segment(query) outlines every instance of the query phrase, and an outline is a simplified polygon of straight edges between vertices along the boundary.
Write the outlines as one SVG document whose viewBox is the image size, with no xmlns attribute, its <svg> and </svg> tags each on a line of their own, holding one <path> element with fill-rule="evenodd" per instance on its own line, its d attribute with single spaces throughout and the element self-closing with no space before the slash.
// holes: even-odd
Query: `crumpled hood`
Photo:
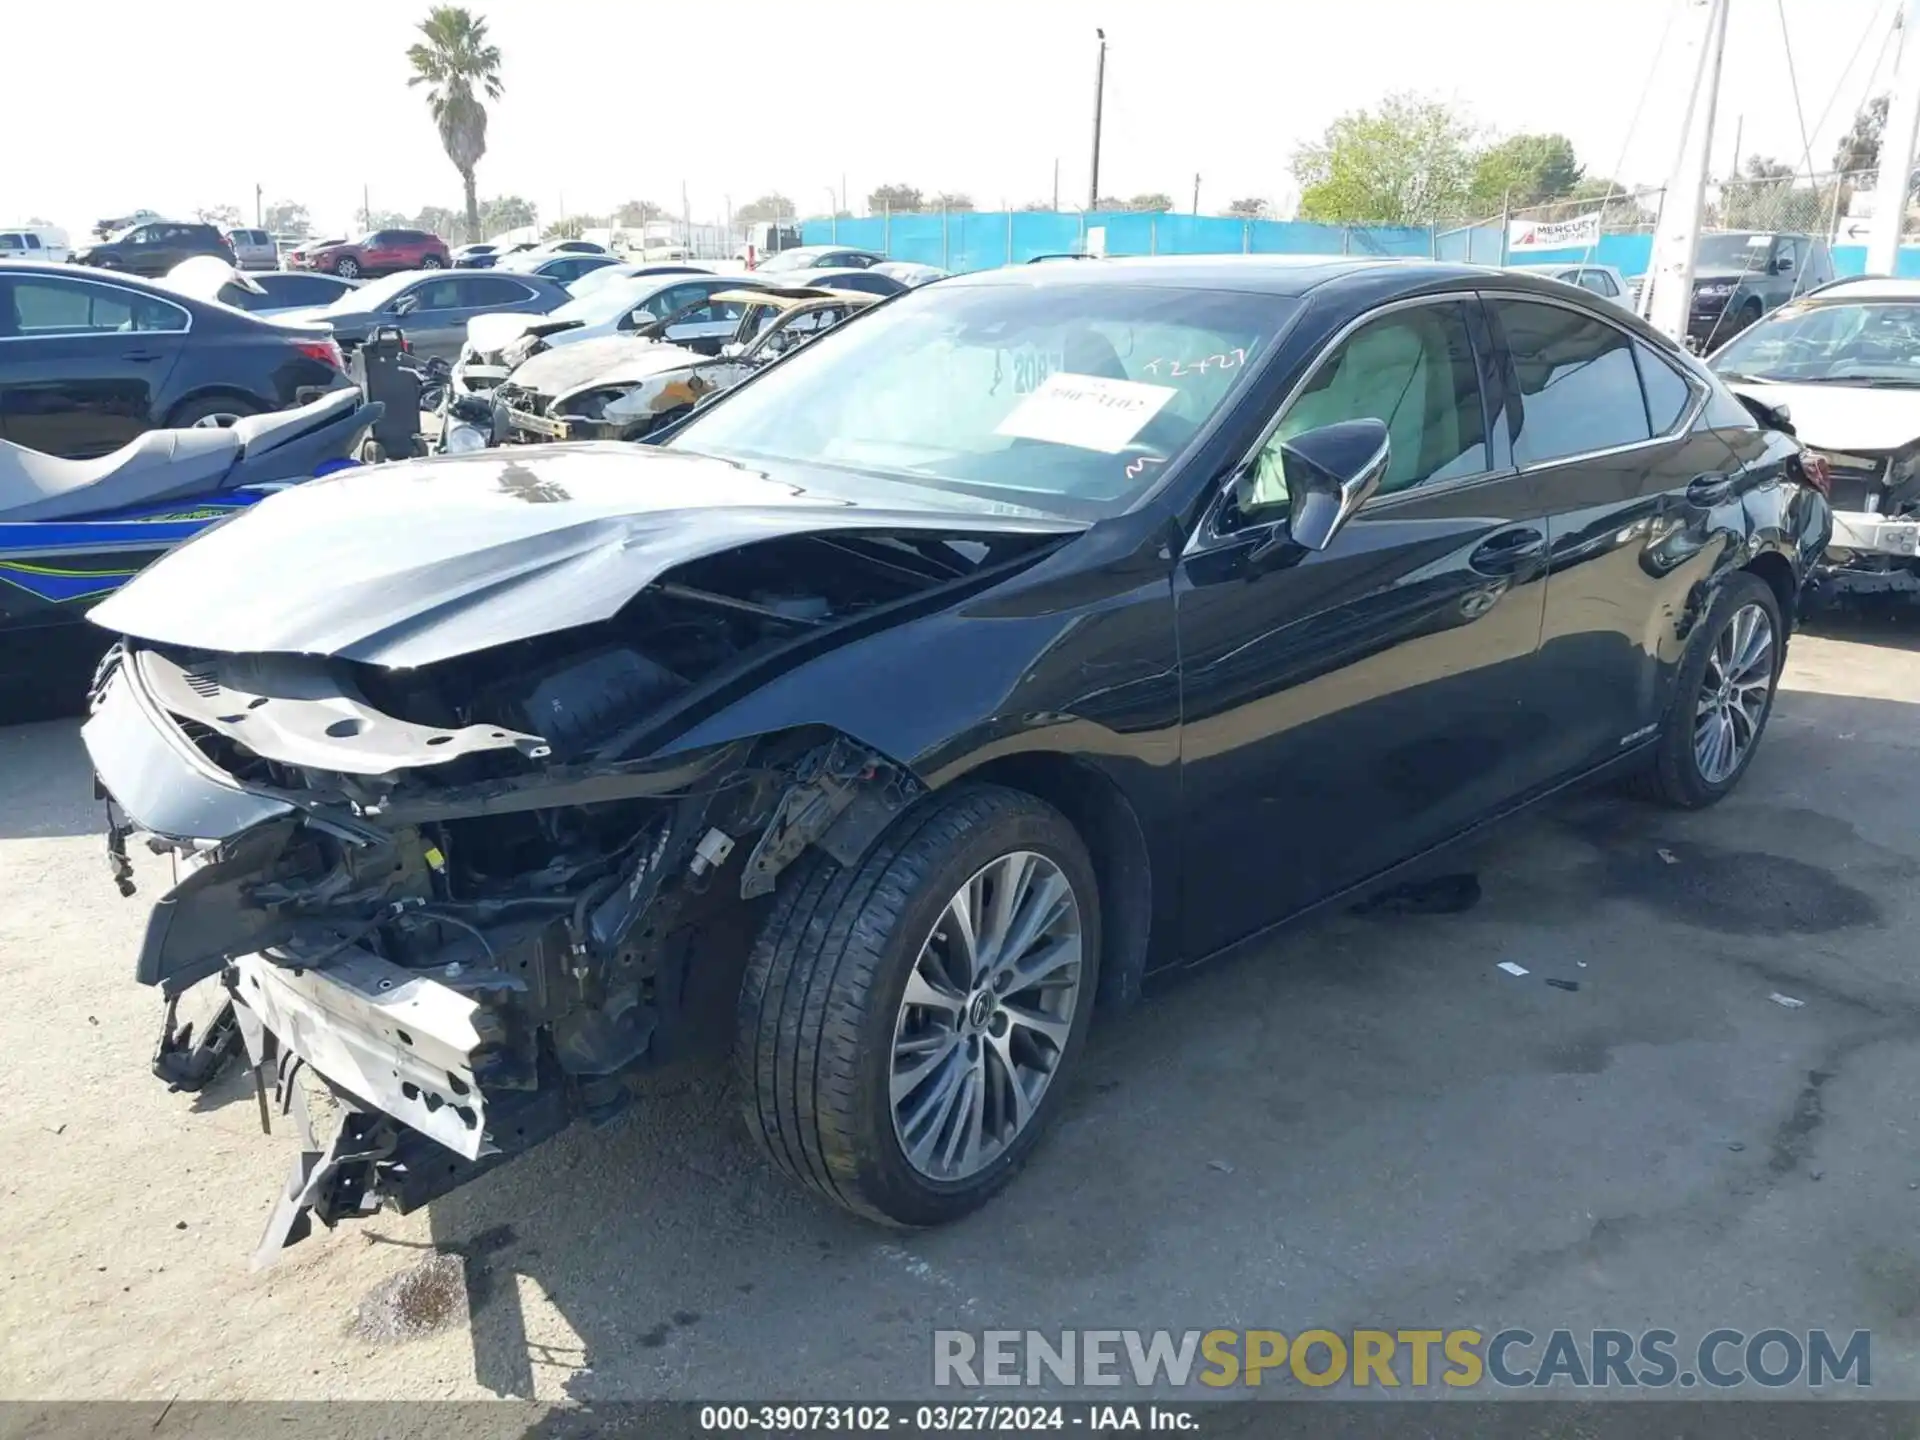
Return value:
<svg viewBox="0 0 1920 1440">
<path fill-rule="evenodd" d="M 1883 389 L 1835 384 L 1810 385 L 1734 382 L 1732 388 L 1768 405 L 1786 407 L 1798 438 L 1807 446 L 1844 453 L 1871 454 L 1895 451 L 1920 440 L 1920 390 Z"/>
<path fill-rule="evenodd" d="M 511 383 L 549 398 L 570 393 L 589 383 L 604 380 L 609 384 L 629 384 L 653 375 L 702 363 L 709 358 L 677 345 L 625 335 L 599 337 L 549 349 L 528 359 L 511 373 Z"/>
<path fill-rule="evenodd" d="M 467 327 L 467 342 L 476 355 L 485 356 L 495 355 L 525 333 L 530 327 L 546 322 L 546 317 L 532 313 L 509 312 L 484 314 L 469 319 Z"/>
<path fill-rule="evenodd" d="M 497 450 L 354 469 L 284 490 L 170 553 L 89 613 L 104 628 L 155 642 L 216 651 L 323 654 L 392 667 L 420 666 L 509 642 L 608 619 L 663 572 L 702 556 L 779 536 L 854 529 L 1073 534 L 1086 526 L 1024 509 L 901 482 L 797 467 L 773 474 L 685 451 L 608 442 Z"/>
</svg>

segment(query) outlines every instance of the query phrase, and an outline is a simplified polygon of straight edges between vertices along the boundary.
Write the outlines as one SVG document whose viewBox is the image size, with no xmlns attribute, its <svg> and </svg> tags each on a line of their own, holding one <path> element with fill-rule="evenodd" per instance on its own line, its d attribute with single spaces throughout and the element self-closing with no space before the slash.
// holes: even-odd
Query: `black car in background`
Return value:
<svg viewBox="0 0 1920 1440">
<path fill-rule="evenodd" d="M 311 1204 L 323 1221 L 424 1203 L 570 1124 L 644 1101 L 643 1071 L 728 1047 L 748 1130 L 772 1164 L 821 1197 L 872 1220 L 923 1226 L 966 1215 L 1014 1175 L 1073 1085 L 1090 1023 L 1136 999 L 1144 974 L 1238 949 L 1321 907 L 1396 883 L 1478 828 L 1572 784 L 1631 774 L 1670 807 L 1710 806 L 1737 786 L 1763 737 L 1806 572 L 1827 543 L 1832 519 L 1791 435 L 1766 427 L 1706 369 L 1632 314 L 1560 283 L 1456 265 L 1228 256 L 1013 267 L 955 277 L 872 306 L 695 410 L 656 444 L 577 444 L 441 457 L 292 489 L 159 562 L 92 613 L 125 642 L 84 736 L 104 787 L 160 848 L 213 860 L 161 901 L 137 974 L 167 992 L 221 972 L 255 1063 L 306 1061 L 334 1087 L 343 1114 L 331 1149 L 305 1158 L 267 1233 L 275 1246 Z"/>
<path fill-rule="evenodd" d="M 75 264 L 118 270 L 131 274 L 150 277 L 162 276 L 184 260 L 203 255 L 216 257 L 235 264 L 234 249 L 218 228 L 210 224 L 157 220 L 135 225 L 106 241 L 78 250 L 72 258 Z"/>
<path fill-rule="evenodd" d="M 136 279 L 71 266 L 9 265 L 0 269 L 0 439 L 69 458 L 93 457 L 116 449 L 149 429 L 213 423 L 295 405 L 347 384 L 338 347 L 322 329 L 288 327 L 184 296 Z"/>
</svg>

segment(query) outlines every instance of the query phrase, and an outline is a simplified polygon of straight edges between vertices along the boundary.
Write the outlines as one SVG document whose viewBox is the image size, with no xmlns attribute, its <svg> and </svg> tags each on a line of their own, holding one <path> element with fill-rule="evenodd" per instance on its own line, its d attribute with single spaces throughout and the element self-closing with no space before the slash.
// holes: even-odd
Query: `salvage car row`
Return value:
<svg viewBox="0 0 1920 1440">
<path fill-rule="evenodd" d="M 1393 886 L 1459 836 L 1570 785 L 1621 776 L 1672 806 L 1708 806 L 1739 784 L 1762 738 L 1803 592 L 1833 534 L 1825 478 L 1778 405 L 1729 384 L 1617 305 L 1549 279 L 1442 264 L 1242 256 L 1025 266 L 956 277 L 886 298 L 797 274 L 613 276 L 608 304 L 471 317 L 443 382 L 447 406 L 502 419 L 472 453 L 349 469 L 258 497 L 113 591 L 88 617 L 113 648 L 94 679 L 86 742 L 106 794 L 117 874 L 136 836 L 177 859 L 135 968 L 166 1000 L 159 1073 L 189 1089 L 239 1053 L 280 1085 L 307 1136 L 262 1244 L 269 1257 L 310 1226 L 426 1202 L 570 1126 L 637 1102 L 643 1074 L 692 1053 L 732 1053 L 750 1131 L 772 1164 L 827 1200 L 887 1223 L 937 1224 L 983 1204 L 1042 1137 L 1096 1017 L 1134 1004 L 1148 975 L 1244 945 L 1329 902 Z M 76 514 L 107 477 L 39 468 L 13 487 Z M 165 458 L 118 482 L 121 504 L 178 502 Z M 179 1009 L 211 989 L 221 1008 L 186 1034 Z M 588 368 L 617 352 L 628 369 L 596 392 Z M 406 278 L 407 286 L 506 276 L 498 268 Z M 309 1116 L 299 1069 L 332 1097 Z"/>
</svg>

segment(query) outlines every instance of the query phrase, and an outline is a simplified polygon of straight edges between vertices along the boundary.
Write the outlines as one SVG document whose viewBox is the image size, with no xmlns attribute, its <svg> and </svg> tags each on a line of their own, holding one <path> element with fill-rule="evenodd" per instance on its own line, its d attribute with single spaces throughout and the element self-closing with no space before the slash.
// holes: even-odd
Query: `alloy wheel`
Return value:
<svg viewBox="0 0 1920 1440">
<path fill-rule="evenodd" d="M 1719 785 L 1737 772 L 1754 744 L 1766 711 L 1774 675 L 1774 640 L 1772 619 L 1760 604 L 1748 603 L 1734 613 L 1715 640 L 1706 665 L 1696 706 L 1693 750 L 1700 775 L 1710 785 Z"/>
<path fill-rule="evenodd" d="M 1029 1127 L 1061 1062 L 1081 999 L 1083 930 L 1078 898 L 1061 868 L 1039 853 L 1017 850 L 980 868 L 951 898 L 915 958 L 896 1021 L 890 1065 L 890 1096 L 896 1137 L 910 1166 L 937 1181 L 962 1181 L 990 1165 Z"/>
<path fill-rule="evenodd" d="M 203 416 L 192 422 L 191 428 L 230 428 L 238 422 L 241 417 L 239 414 L 230 412 L 219 412 Z"/>
</svg>

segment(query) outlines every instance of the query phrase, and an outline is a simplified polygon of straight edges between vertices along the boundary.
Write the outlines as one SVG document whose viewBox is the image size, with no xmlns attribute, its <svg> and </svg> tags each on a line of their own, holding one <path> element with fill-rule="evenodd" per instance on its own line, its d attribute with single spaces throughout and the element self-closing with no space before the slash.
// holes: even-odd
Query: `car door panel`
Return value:
<svg viewBox="0 0 1920 1440">
<path fill-rule="evenodd" d="M 1323 552 L 1304 551 L 1273 526 L 1212 540 L 1202 533 L 1177 568 L 1175 587 L 1183 686 L 1182 765 L 1186 806 L 1185 949 L 1198 956 L 1235 942 L 1462 830 L 1538 783 L 1543 721 L 1533 671 L 1544 609 L 1547 532 L 1536 485 L 1488 467 L 1484 428 L 1467 476 L 1428 475 L 1365 506 Z M 1393 368 L 1390 352 L 1362 350 L 1365 325 L 1343 344 L 1359 388 L 1313 405 L 1314 379 L 1289 408 L 1281 430 L 1354 418 L 1385 408 L 1366 387 Z M 1403 450 L 1425 444 L 1421 434 L 1394 420 Z M 1478 332 L 1477 305 L 1459 306 Z M 1488 360 L 1476 345 L 1484 384 Z"/>
<path fill-rule="evenodd" d="M 87 458 L 109 453 L 162 421 L 156 410 L 182 352 L 185 336 L 181 329 L 121 329 L 121 325 L 185 324 L 185 311 L 134 292 L 78 279 L 22 276 L 0 280 L 0 436 L 37 450 L 70 458 Z"/>
<path fill-rule="evenodd" d="M 1706 390 L 1598 314 L 1579 313 L 1628 345 L 1625 353 L 1637 361 L 1613 378 L 1664 365 L 1633 384 L 1643 406 L 1640 435 L 1627 443 L 1534 460 L 1524 435 L 1516 442 L 1525 474 L 1546 493 L 1549 505 L 1550 574 L 1540 662 L 1545 701 L 1552 711 L 1550 769 L 1558 776 L 1572 775 L 1617 757 L 1652 734 L 1677 654 L 1682 619 L 1698 584 L 1715 566 L 1710 528 L 1702 528 L 1715 505 L 1694 482 L 1729 482 L 1736 463 L 1724 441 L 1694 423 Z M 1580 433 L 1557 448 L 1575 450 L 1609 436 L 1592 428 L 1614 402 L 1602 382 L 1603 362 L 1589 357 L 1577 367 L 1565 367 L 1554 383 L 1569 393 L 1557 404 L 1577 424 Z M 1507 299 L 1489 305 L 1508 353 L 1520 367 L 1528 366 L 1534 331 L 1525 317 L 1545 313 L 1539 303 Z M 1510 396 L 1523 417 L 1533 380 L 1516 375 Z"/>
</svg>

